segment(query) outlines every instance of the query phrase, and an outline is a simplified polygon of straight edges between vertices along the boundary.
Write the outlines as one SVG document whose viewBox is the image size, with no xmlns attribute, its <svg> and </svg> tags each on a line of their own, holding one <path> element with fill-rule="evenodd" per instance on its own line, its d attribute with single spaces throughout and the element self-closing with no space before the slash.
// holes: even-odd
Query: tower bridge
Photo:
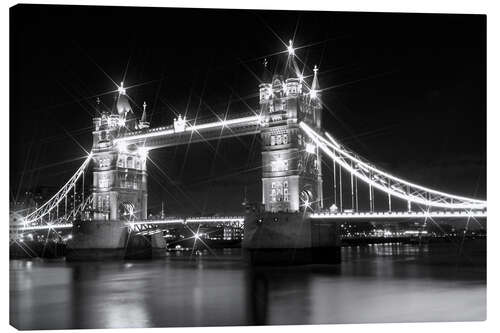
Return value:
<svg viewBox="0 0 500 333">
<path fill-rule="evenodd" d="M 90 213 L 83 228 L 96 239 L 89 241 L 85 237 L 76 237 L 75 244 L 95 248 L 120 247 L 123 242 L 121 231 L 125 225 L 130 230 L 179 223 L 224 223 L 225 217 L 184 218 L 148 221 L 147 157 L 150 150 L 192 143 L 256 134 L 261 136 L 262 168 L 262 202 L 250 209 L 247 216 L 235 218 L 245 225 L 245 238 L 243 246 L 250 250 L 307 249 L 339 247 L 331 239 L 335 238 L 335 229 L 331 227 L 338 221 L 364 219 L 443 218 L 486 218 L 486 201 L 446 193 L 409 182 L 378 168 L 345 147 L 322 128 L 322 105 L 317 66 L 313 68 L 312 81 L 308 83 L 298 65 L 292 44 L 289 44 L 285 68 L 271 76 L 267 68 L 259 89 L 259 108 L 205 121 L 189 120 L 180 115 L 169 126 L 151 127 L 147 115 L 146 106 L 144 102 L 141 119 L 132 117 L 132 108 L 122 82 L 111 110 L 106 112 L 98 100 L 94 122 L 92 151 L 73 177 L 49 200 L 38 209 L 24 217 L 24 222 L 18 231 L 48 228 L 68 228 L 78 214 L 90 207 Z M 84 176 L 89 165 L 92 169 L 92 195 L 71 211 L 67 210 L 68 195 L 85 189 Z M 325 208 L 322 162 L 332 163 L 334 183 L 334 201 Z M 368 195 L 369 208 L 363 210 L 358 201 L 359 195 Z M 374 202 L 374 190 L 382 194 L 388 199 L 382 204 Z M 368 186 L 368 194 L 358 193 L 358 180 Z M 402 211 L 394 210 L 394 200 L 405 203 L 406 209 Z M 233 221 L 235 217 L 228 217 L 226 222 Z"/>
</svg>

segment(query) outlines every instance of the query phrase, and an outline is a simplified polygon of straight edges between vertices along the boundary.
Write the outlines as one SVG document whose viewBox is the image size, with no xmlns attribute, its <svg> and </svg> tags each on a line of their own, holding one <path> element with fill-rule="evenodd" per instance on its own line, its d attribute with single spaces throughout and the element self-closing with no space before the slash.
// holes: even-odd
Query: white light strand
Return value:
<svg viewBox="0 0 500 333">
<path fill-rule="evenodd" d="M 304 124 L 306 126 L 321 140 L 327 145 L 354 162 L 358 163 L 360 167 L 364 167 L 374 172 L 379 174 L 410 187 L 418 189 L 427 192 L 447 197 L 465 201 L 478 203 L 484 205 L 486 208 L 486 201 L 464 197 L 456 195 L 446 193 L 435 190 L 411 183 L 405 180 L 389 174 L 366 163 L 341 149 L 339 143 L 332 138 L 328 133 L 325 133 L 327 137 L 332 141 L 329 142 L 310 129 L 310 127 Z"/>
<path fill-rule="evenodd" d="M 335 150 L 349 159 L 363 165 L 375 172 L 379 172 L 379 170 L 372 167 L 356 158 L 353 157 L 342 150 L 335 147 L 335 145 L 331 144 L 316 133 L 305 123 L 301 121 L 300 126 L 306 133 L 329 157 L 333 159 L 346 170 L 365 182 L 366 183 L 386 193 L 404 200 L 427 206 L 454 209 L 486 209 L 486 202 L 483 201 L 466 198 L 449 195 L 445 193 L 427 189 L 419 186 L 422 189 L 426 191 L 435 193 L 452 198 L 459 198 L 466 201 L 465 203 L 459 203 L 437 202 L 405 194 L 397 191 L 392 188 L 384 186 L 360 173 L 343 160 L 334 154 L 327 146 L 327 144 Z M 388 177 L 398 181 L 398 178 L 389 175 L 385 173 L 381 173 Z"/>
<path fill-rule="evenodd" d="M 453 211 L 455 212 L 439 211 L 434 212 L 432 211 L 423 211 L 421 212 L 377 212 L 371 213 L 357 212 L 347 213 L 349 212 L 333 213 L 315 213 L 310 215 L 311 218 L 316 219 L 367 219 L 365 218 L 374 219 L 381 218 L 385 219 L 390 218 L 414 218 L 418 217 L 431 218 L 453 218 L 462 217 L 467 218 L 471 217 L 480 218 L 487 217 L 487 213 L 483 211 Z"/>
<path fill-rule="evenodd" d="M 28 226 L 22 227 L 17 230 L 21 231 L 39 230 L 58 229 L 65 229 L 72 228 L 73 224 L 71 223 L 67 223 L 65 224 L 56 224 L 46 225 Z"/>
<path fill-rule="evenodd" d="M 76 172 L 60 190 L 46 202 L 36 210 L 29 214 L 24 218 L 24 225 L 29 224 L 40 219 L 49 213 L 66 197 L 69 192 L 75 185 L 77 181 L 91 160 L 92 158 L 92 154 L 89 155 L 84 162 Z"/>
<path fill-rule="evenodd" d="M 224 120 L 211 123 L 201 124 L 202 125 L 186 126 L 184 133 L 185 132 L 192 132 L 206 129 L 210 129 L 227 126 L 246 123 L 251 124 L 257 123 L 261 123 L 262 117 L 259 115 L 253 116 L 240 118 L 228 120 Z M 116 142 L 126 141 L 130 141 L 148 138 L 153 137 L 169 135 L 176 134 L 175 129 L 167 129 L 160 131 L 153 131 L 143 134 L 133 135 L 121 137 L 114 140 Z"/>
</svg>

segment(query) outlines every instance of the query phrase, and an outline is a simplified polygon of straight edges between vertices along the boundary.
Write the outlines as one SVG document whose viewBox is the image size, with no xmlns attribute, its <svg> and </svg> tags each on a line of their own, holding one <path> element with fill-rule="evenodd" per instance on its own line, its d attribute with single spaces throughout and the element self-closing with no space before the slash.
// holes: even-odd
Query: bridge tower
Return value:
<svg viewBox="0 0 500 333">
<path fill-rule="evenodd" d="M 73 237 L 68 244 L 66 259 L 70 261 L 87 260 L 120 259 L 126 258 L 135 259 L 158 257 L 164 257 L 166 245 L 161 233 L 144 236 L 132 231 L 128 222 L 147 219 L 147 184 L 146 161 L 148 152 L 144 145 L 144 141 L 139 140 L 128 144 L 126 140 L 128 132 L 139 129 L 146 129 L 150 126 L 146 119 L 146 104 L 140 120 L 128 115 L 133 112 L 122 83 L 119 89 L 111 110 L 103 110 L 103 106 L 98 103 L 97 113 L 93 120 L 94 124 L 92 153 L 93 165 L 93 221 L 75 221 L 72 233 Z"/>
<path fill-rule="evenodd" d="M 340 243 L 336 226 L 311 220 L 308 213 L 321 210 L 323 206 L 321 159 L 320 150 L 299 125 L 303 122 L 321 133 L 321 105 L 317 73 L 318 69 L 314 68 L 312 82 L 305 79 L 296 62 L 292 42 L 290 42 L 287 59 L 283 71 L 272 76 L 271 80 L 264 78 L 260 86 L 260 109 L 263 120 L 261 125 L 262 155 L 263 170 L 262 175 L 262 209 L 250 206 L 245 217 L 243 247 L 245 256 L 251 263 L 260 264 L 278 263 L 293 264 L 322 263 L 338 263 L 340 259 Z"/>
<path fill-rule="evenodd" d="M 321 127 L 321 106 L 318 88 L 317 68 L 315 66 L 312 84 L 309 88 L 295 62 L 294 54 L 289 54 L 283 75 L 274 74 L 271 81 L 260 84 L 260 109 L 264 119 L 261 132 L 262 144 L 262 161 L 263 165 L 262 180 L 262 200 L 267 212 L 291 212 L 317 210 L 323 208 L 322 176 L 321 171 L 321 156 L 318 148 L 301 130 L 299 123 L 303 121 L 319 131 Z"/>
<path fill-rule="evenodd" d="M 147 150 L 139 144 L 127 145 L 119 139 L 127 132 L 136 128 L 146 128 L 150 126 L 146 121 L 144 104 L 143 117 L 139 123 L 134 119 L 128 116 L 132 109 L 122 84 L 119 89 L 111 110 L 103 110 L 103 106 L 98 102 L 97 114 L 93 121 L 94 125 L 93 138 L 93 202 L 94 220 L 117 221 L 143 220 L 147 218 L 147 175 L 146 168 Z"/>
</svg>

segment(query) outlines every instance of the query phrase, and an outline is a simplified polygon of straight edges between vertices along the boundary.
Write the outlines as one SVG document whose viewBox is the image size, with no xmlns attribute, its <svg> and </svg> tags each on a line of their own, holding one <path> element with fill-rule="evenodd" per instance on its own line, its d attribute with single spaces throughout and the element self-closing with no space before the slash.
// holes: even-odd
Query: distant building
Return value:
<svg viewBox="0 0 500 333">
<path fill-rule="evenodd" d="M 224 226 L 223 229 L 223 240 L 242 240 L 243 236 L 243 229 L 241 228 L 229 226 Z"/>
</svg>

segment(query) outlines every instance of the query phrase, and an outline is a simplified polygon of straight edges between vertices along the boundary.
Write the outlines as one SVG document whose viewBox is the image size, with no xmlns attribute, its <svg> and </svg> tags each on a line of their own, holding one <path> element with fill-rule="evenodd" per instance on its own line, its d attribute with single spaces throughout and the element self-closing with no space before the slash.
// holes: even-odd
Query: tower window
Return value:
<svg viewBox="0 0 500 333">
<path fill-rule="evenodd" d="M 107 195 L 102 199 L 104 199 L 103 202 L 103 207 L 102 207 L 104 211 L 109 211 L 110 205 L 110 199 L 109 195 Z"/>
<path fill-rule="evenodd" d="M 128 157 L 127 160 L 127 168 L 134 168 L 133 158 L 132 157 Z"/>
<path fill-rule="evenodd" d="M 103 201 L 101 196 L 98 196 L 97 205 L 97 209 L 98 211 L 102 211 Z"/>
<path fill-rule="evenodd" d="M 282 158 L 278 158 L 277 160 L 271 162 L 271 171 L 276 172 L 287 171 L 288 169 L 288 160 L 283 160 Z"/>
<path fill-rule="evenodd" d="M 99 160 L 99 168 L 105 168 L 110 166 L 110 160 L 108 158 L 104 158 Z"/>
<path fill-rule="evenodd" d="M 285 188 L 284 186 L 286 182 L 276 181 L 278 182 L 272 182 L 271 196 L 270 201 L 272 202 L 276 202 L 289 201 L 288 189 L 287 187 Z"/>
<path fill-rule="evenodd" d="M 289 142 L 289 138 L 288 133 L 285 133 L 281 134 L 271 135 L 270 145 L 272 146 L 275 145 L 281 145 L 288 144 Z"/>
<path fill-rule="evenodd" d="M 110 183 L 108 176 L 104 175 L 99 178 L 99 187 L 101 188 L 105 188 L 109 187 Z"/>
</svg>

